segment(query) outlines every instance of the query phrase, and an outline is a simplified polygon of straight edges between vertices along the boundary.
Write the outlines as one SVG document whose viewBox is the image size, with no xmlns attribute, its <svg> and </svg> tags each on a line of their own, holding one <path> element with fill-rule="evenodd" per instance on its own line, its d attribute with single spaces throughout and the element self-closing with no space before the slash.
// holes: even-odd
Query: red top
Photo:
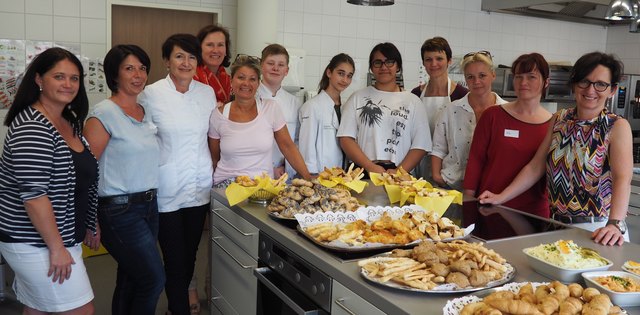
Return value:
<svg viewBox="0 0 640 315">
<path fill-rule="evenodd" d="M 224 67 L 220 66 L 216 75 L 205 65 L 197 66 L 197 71 L 194 79 L 200 82 L 211 86 L 214 90 L 216 97 L 217 102 L 221 102 L 225 104 L 230 101 L 231 79 L 229 75 L 225 71 Z"/>
<path fill-rule="evenodd" d="M 479 121 L 475 130 L 471 147 L 463 185 L 464 189 L 475 190 L 476 196 L 486 190 L 496 193 L 500 193 L 508 186 L 521 170 L 533 157 L 548 131 L 549 121 L 539 124 L 534 124 L 523 122 L 513 117 L 501 106 L 492 106 L 484 112 Z M 549 205 L 546 187 L 546 181 L 544 176 L 528 190 L 503 205 L 547 218 L 550 216 Z"/>
</svg>

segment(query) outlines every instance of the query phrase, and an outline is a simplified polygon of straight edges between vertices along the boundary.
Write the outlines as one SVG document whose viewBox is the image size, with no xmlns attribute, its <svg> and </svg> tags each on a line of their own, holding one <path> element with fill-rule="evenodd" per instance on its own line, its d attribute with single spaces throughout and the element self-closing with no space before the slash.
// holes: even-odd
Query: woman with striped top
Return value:
<svg viewBox="0 0 640 315">
<path fill-rule="evenodd" d="M 14 286 L 18 300 L 24 304 L 24 314 L 39 314 L 45 312 L 63 312 L 67 314 L 92 314 L 94 310 L 92 301 L 94 296 L 82 259 L 81 242 L 95 249 L 99 246 L 99 236 L 96 232 L 96 216 L 98 173 L 96 160 L 89 150 L 86 142 L 82 135 L 83 122 L 88 112 L 88 101 L 83 82 L 83 69 L 81 63 L 72 53 L 60 48 L 51 48 L 38 55 L 30 65 L 4 122 L 9 127 L 0 163 L 0 252 L 15 273 Z"/>
</svg>

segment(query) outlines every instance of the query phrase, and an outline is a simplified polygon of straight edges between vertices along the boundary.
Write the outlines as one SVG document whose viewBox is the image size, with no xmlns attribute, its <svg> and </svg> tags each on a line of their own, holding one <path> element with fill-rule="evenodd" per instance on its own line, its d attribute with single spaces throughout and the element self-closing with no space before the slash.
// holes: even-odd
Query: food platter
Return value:
<svg viewBox="0 0 640 315">
<path fill-rule="evenodd" d="M 507 291 L 517 295 L 520 289 L 527 285 L 529 282 L 512 282 L 513 283 L 508 283 L 502 286 L 472 293 L 465 296 L 446 301 L 447 302 L 443 308 L 442 315 L 459 315 L 464 307 L 469 304 L 484 301 L 482 300 L 494 292 L 503 291 Z M 530 282 L 531 283 L 533 290 L 535 290 L 540 286 L 553 286 L 553 283 L 543 282 Z M 608 314 L 627 314 L 627 311 L 617 306 L 612 306 L 611 312 L 614 307 L 617 308 L 617 312 L 612 312 Z M 586 305 L 586 301 L 582 301 L 583 304 Z"/>
<path fill-rule="evenodd" d="M 450 232 L 447 237 L 434 239 L 431 234 L 423 234 L 423 237 L 410 239 L 392 240 L 367 236 L 365 231 L 378 222 L 390 222 L 403 218 L 407 213 L 411 213 L 416 218 L 424 218 L 426 211 L 422 207 L 415 205 L 400 207 L 371 207 L 361 208 L 353 212 L 330 212 L 307 214 L 295 214 L 299 224 L 298 231 L 317 245 L 329 250 L 343 252 L 367 252 L 388 250 L 396 248 L 410 248 L 425 240 L 448 241 L 467 239 L 471 234 L 474 224 L 464 229 L 457 226 L 452 227 L 458 231 L 453 238 Z M 334 235 L 346 236 L 330 239 L 317 238 L 317 231 L 333 231 Z M 449 219 L 437 217 L 440 220 Z M 352 227 L 359 224 L 359 228 Z M 385 218 L 392 221 L 384 221 Z M 453 224 L 450 220 L 448 224 Z M 376 226 L 381 229 L 381 225 Z"/>
<path fill-rule="evenodd" d="M 509 283 L 502 286 L 477 292 L 451 300 L 447 301 L 443 309 L 443 315 L 459 315 L 463 307 L 468 304 L 478 302 L 482 300 L 482 298 L 494 292 L 499 291 L 509 291 L 515 293 L 517 293 L 521 287 L 522 287 L 527 283 L 517 283 Z M 533 282 L 532 284 L 534 288 L 537 288 L 538 286 L 547 284 L 549 283 L 541 283 Z"/>
<path fill-rule="evenodd" d="M 378 281 L 374 278 L 369 276 L 369 273 L 362 267 L 360 273 L 362 277 L 370 282 L 378 285 L 396 289 L 406 291 L 429 293 L 440 293 L 444 294 L 457 293 L 473 292 L 487 289 L 503 285 L 503 284 L 507 283 L 513 279 L 516 273 L 515 267 L 507 262 L 503 264 L 507 269 L 507 270 L 501 279 L 496 280 L 489 282 L 486 286 L 478 287 L 459 288 L 454 284 L 443 284 L 429 290 L 424 290 L 400 284 L 392 281 L 382 282 Z M 390 252 L 375 256 L 378 257 L 390 256 Z"/>
<path fill-rule="evenodd" d="M 331 251 L 345 253 L 354 253 L 377 252 L 399 248 L 410 248 L 415 246 L 421 242 L 420 240 L 405 244 L 393 244 L 371 243 L 364 244 L 361 246 L 350 246 L 346 244 L 334 243 L 329 243 L 321 242 L 317 240 L 313 237 L 304 231 L 300 225 L 297 225 L 298 232 L 305 236 L 315 244 L 320 247 Z"/>
</svg>

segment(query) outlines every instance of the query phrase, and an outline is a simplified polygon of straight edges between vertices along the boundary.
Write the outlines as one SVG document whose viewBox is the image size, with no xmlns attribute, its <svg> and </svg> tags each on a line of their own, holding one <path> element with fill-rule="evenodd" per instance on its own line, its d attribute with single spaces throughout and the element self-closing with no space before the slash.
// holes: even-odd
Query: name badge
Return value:
<svg viewBox="0 0 640 315">
<path fill-rule="evenodd" d="M 505 137 L 514 138 L 519 138 L 519 130 L 504 129 L 504 135 Z"/>
</svg>

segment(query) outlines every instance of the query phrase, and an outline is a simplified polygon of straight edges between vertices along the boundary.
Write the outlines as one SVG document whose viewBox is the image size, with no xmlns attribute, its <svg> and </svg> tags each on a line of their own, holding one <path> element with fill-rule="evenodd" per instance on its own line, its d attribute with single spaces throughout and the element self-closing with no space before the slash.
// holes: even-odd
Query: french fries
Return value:
<svg viewBox="0 0 640 315">
<path fill-rule="evenodd" d="M 410 258 L 402 257 L 397 258 L 385 257 L 376 257 L 359 261 L 358 265 L 365 270 L 370 278 L 376 281 L 382 282 L 393 281 L 400 284 L 424 290 L 429 290 L 435 287 L 437 284 L 430 280 L 436 276 L 427 270 L 425 264 L 416 261 Z"/>
</svg>

